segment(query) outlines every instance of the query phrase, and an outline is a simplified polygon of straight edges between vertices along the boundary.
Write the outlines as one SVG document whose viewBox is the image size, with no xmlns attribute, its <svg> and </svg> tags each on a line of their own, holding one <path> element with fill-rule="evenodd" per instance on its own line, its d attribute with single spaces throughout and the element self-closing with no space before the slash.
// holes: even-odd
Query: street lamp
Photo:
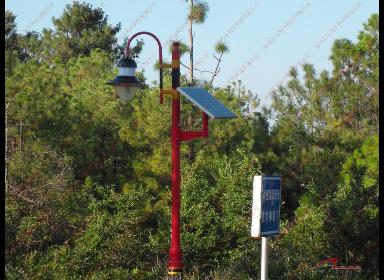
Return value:
<svg viewBox="0 0 384 280">
<path fill-rule="evenodd" d="M 114 86 L 120 99 L 125 102 L 132 99 L 137 89 L 144 86 L 135 76 L 136 63 L 133 59 L 129 58 L 129 52 L 131 41 L 136 37 L 140 35 L 148 35 L 154 38 L 158 45 L 159 53 L 160 75 L 160 103 L 163 104 L 163 94 L 170 94 L 172 101 L 172 128 L 171 133 L 172 161 L 171 192 L 172 196 L 171 223 L 171 239 L 169 251 L 168 268 L 168 274 L 179 278 L 183 270 L 183 264 L 182 251 L 180 245 L 180 145 L 182 141 L 187 141 L 199 138 L 208 138 L 208 118 L 233 118 L 237 117 L 212 96 L 202 88 L 180 88 L 180 51 L 178 42 L 173 42 L 172 49 L 172 64 L 164 64 L 162 60 L 162 48 L 160 40 L 153 34 L 149 32 L 143 31 L 135 34 L 129 39 L 125 48 L 124 57 L 116 64 L 119 68 L 118 76 L 106 84 Z M 202 131 L 182 131 L 180 125 L 180 94 L 183 94 L 186 98 L 203 111 L 202 116 Z M 163 68 L 171 68 L 172 82 L 172 89 L 163 89 Z"/>
<path fill-rule="evenodd" d="M 114 86 L 118 95 L 120 99 L 124 102 L 131 100 L 134 96 L 138 88 L 144 86 L 138 79 L 135 75 L 135 70 L 137 66 L 136 62 L 130 58 L 123 58 L 118 62 L 117 66 L 119 69 L 118 76 L 110 82 L 106 83 Z"/>
</svg>

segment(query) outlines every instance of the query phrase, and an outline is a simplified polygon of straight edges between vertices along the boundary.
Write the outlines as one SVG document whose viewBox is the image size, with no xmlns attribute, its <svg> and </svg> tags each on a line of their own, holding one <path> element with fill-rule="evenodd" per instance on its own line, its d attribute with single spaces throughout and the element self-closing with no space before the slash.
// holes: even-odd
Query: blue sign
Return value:
<svg viewBox="0 0 384 280">
<path fill-rule="evenodd" d="M 274 235 L 278 233 L 280 228 L 280 213 L 281 191 L 281 176 L 263 176 L 262 188 L 261 197 L 261 225 L 260 236 L 267 236 Z"/>
</svg>

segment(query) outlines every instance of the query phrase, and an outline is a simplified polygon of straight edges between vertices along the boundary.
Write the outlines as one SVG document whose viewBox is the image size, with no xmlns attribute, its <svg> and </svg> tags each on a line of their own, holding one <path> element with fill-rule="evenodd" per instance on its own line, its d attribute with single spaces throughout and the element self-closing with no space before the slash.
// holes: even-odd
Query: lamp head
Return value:
<svg viewBox="0 0 384 280">
<path fill-rule="evenodd" d="M 137 66 L 136 62 L 130 58 L 123 58 L 119 60 L 117 66 L 119 71 L 117 76 L 112 80 L 107 82 L 108 85 L 114 86 L 118 95 L 120 99 L 124 102 L 131 100 L 138 89 L 139 88 L 143 88 L 144 84 L 139 81 L 135 74 L 135 70 Z"/>
</svg>

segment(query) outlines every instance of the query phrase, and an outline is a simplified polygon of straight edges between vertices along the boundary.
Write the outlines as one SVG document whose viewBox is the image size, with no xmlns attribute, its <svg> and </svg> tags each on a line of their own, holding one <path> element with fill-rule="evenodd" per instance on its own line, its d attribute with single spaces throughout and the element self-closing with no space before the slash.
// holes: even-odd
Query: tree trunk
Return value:
<svg viewBox="0 0 384 280">
<path fill-rule="evenodd" d="M 193 163 L 195 158 L 195 143 L 194 141 L 190 141 L 188 144 L 189 148 L 188 155 L 188 159 L 190 163 Z"/>
<path fill-rule="evenodd" d="M 192 83 L 193 83 L 193 67 L 194 69 L 193 60 L 193 50 L 194 52 L 193 45 L 193 21 L 192 16 L 190 16 L 189 23 L 189 31 L 190 49 L 190 60 L 189 77 L 189 82 Z M 190 0 L 191 6 L 191 13 L 192 15 L 193 0 Z"/>
<path fill-rule="evenodd" d="M 213 74 L 210 82 L 210 86 L 212 86 L 214 78 L 217 76 L 219 69 L 219 65 L 220 65 L 223 53 L 222 51 L 220 54 L 220 57 L 216 60 L 218 61 Z"/>
<path fill-rule="evenodd" d="M 189 81 L 192 85 L 194 80 L 193 75 L 193 70 L 194 66 L 193 61 L 193 50 L 194 52 L 193 43 L 193 21 L 192 16 L 191 16 L 190 15 L 189 24 L 189 30 L 190 50 L 190 58 L 189 77 Z M 189 162 L 193 162 L 193 161 L 195 157 L 195 143 L 194 141 L 190 141 L 189 143 L 188 141 L 188 158 Z M 187 124 L 188 130 L 192 130 L 193 124 L 193 113 L 191 110 L 188 114 Z M 193 0 L 190 0 L 191 8 L 191 15 L 193 15 L 192 14 Z"/>
<path fill-rule="evenodd" d="M 22 146 L 23 142 L 22 141 L 23 125 L 23 121 L 21 119 L 19 126 L 19 149 L 21 153 L 22 151 Z"/>
<path fill-rule="evenodd" d="M 8 144 L 8 122 L 7 113 L 9 105 L 9 103 L 7 103 L 5 107 L 5 191 L 7 194 L 8 188 L 7 174 L 8 170 L 7 168 L 8 164 L 8 152 L 7 148 Z"/>
</svg>

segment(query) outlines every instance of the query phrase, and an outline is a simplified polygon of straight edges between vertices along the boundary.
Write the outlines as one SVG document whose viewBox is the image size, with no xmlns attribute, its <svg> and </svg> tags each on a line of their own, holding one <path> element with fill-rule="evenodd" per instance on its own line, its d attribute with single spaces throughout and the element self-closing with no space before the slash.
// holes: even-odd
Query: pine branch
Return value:
<svg viewBox="0 0 384 280">
<path fill-rule="evenodd" d="M 211 71 L 207 70 L 202 70 L 195 68 L 192 69 L 203 73 L 208 73 L 215 74 Z M 190 70 L 190 67 L 187 66 L 181 62 L 180 63 L 181 65 L 187 69 Z"/>
</svg>

